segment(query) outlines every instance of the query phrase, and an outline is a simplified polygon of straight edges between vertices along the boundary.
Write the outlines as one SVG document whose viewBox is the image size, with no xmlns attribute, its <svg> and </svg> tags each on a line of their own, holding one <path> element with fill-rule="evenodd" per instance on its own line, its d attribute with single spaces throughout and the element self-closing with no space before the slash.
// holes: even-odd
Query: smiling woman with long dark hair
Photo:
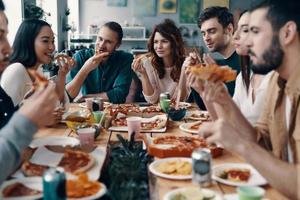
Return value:
<svg viewBox="0 0 300 200">
<path fill-rule="evenodd" d="M 144 96 L 147 101 L 151 103 L 158 103 L 160 93 L 165 92 L 169 92 L 172 98 L 176 98 L 176 93 L 180 76 L 181 70 L 182 65 L 184 60 L 184 44 L 179 30 L 174 23 L 174 22 L 169 19 L 166 19 L 161 23 L 155 26 L 153 31 L 148 42 L 148 49 L 149 53 L 141 56 L 133 61 L 132 68 L 140 77 L 142 83 L 143 91 Z M 190 89 L 184 85 L 182 91 L 181 100 L 186 100 L 189 94 Z"/>
</svg>

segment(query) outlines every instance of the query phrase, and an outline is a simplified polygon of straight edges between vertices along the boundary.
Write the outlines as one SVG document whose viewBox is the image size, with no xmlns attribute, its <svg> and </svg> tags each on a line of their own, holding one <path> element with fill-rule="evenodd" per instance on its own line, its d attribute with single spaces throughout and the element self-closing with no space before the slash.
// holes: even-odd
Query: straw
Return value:
<svg viewBox="0 0 300 200">
<path fill-rule="evenodd" d="M 182 90 L 183 77 L 185 72 L 185 69 L 181 69 L 181 71 L 178 87 L 178 92 L 175 105 L 175 109 L 178 110 L 181 96 Z"/>
</svg>

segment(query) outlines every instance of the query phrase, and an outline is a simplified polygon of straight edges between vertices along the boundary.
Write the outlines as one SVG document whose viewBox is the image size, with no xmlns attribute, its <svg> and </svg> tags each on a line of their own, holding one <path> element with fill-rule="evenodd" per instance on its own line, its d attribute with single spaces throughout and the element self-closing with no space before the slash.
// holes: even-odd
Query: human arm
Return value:
<svg viewBox="0 0 300 200">
<path fill-rule="evenodd" d="M 20 155 L 23 149 L 25 149 L 30 143 L 32 139 L 33 134 L 37 131 L 37 127 L 29 120 L 23 115 L 19 113 L 15 113 L 6 126 L 3 127 L 0 131 L 0 171 L 1 169 L 0 178 L 0 184 L 14 171 L 17 166 L 20 159 Z"/>
<path fill-rule="evenodd" d="M 206 123 L 201 126 L 199 134 L 205 137 L 208 143 L 214 143 L 216 142 L 221 144 L 227 149 L 231 151 L 236 153 L 244 158 L 248 162 L 256 168 L 267 180 L 270 185 L 291 199 L 296 199 L 300 198 L 297 196 L 298 188 L 297 176 L 299 176 L 296 168 L 300 169 L 297 165 L 288 163 L 278 159 L 269 152 L 264 149 L 255 142 L 254 141 L 246 140 L 243 136 L 242 132 L 246 131 L 251 132 L 255 135 L 255 129 L 247 130 L 247 128 L 241 129 L 237 127 L 232 126 L 226 119 L 219 119 L 215 122 Z M 289 178 L 282 178 L 287 177 Z"/>
<path fill-rule="evenodd" d="M 58 75 L 56 82 L 56 89 L 60 102 L 69 103 L 69 100 L 67 94 L 66 96 L 65 87 L 66 77 L 68 73 L 75 65 L 75 60 L 72 58 L 68 56 L 64 55 L 60 55 L 55 58 L 58 65 L 59 66 Z"/>
<path fill-rule="evenodd" d="M 152 67 L 150 63 L 150 62 L 146 56 L 141 56 L 139 57 L 134 59 L 132 64 L 132 68 L 134 72 L 138 73 L 140 75 L 140 79 L 142 84 L 142 89 L 145 96 L 152 96 L 154 93 L 154 89 L 155 89 L 152 85 L 146 70 L 144 64 L 149 65 L 148 67 Z"/>
<path fill-rule="evenodd" d="M 19 161 L 21 151 L 26 147 L 27 147 L 32 139 L 33 134 L 37 131 L 38 128 L 46 125 L 53 120 L 53 116 L 48 114 L 53 112 L 55 106 L 58 99 L 55 91 L 55 87 L 53 84 L 49 84 L 49 85 L 46 89 L 42 91 L 40 90 L 34 93 L 13 116 L 6 126 L 0 130 L 0 167 L 1 171 L 0 176 L 0 183 L 5 180 L 8 175 L 14 170 L 17 165 Z"/>
<path fill-rule="evenodd" d="M 101 53 L 97 54 L 93 54 L 87 53 L 87 55 L 83 55 L 85 54 L 84 50 L 80 52 L 79 52 L 74 55 L 74 58 L 76 63 L 75 67 L 71 70 L 67 77 L 68 82 L 66 86 L 66 89 L 71 98 L 75 98 L 78 94 L 85 80 L 91 71 L 92 71 L 98 67 L 100 63 L 102 63 L 107 56 L 109 55 L 108 52 Z"/>
</svg>

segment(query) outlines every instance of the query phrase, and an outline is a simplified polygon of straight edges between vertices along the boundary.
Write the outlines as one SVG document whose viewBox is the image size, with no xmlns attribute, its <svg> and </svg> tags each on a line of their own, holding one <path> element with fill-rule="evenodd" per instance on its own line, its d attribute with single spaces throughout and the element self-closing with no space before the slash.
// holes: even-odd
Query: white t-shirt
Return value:
<svg viewBox="0 0 300 200">
<path fill-rule="evenodd" d="M 20 63 L 14 63 L 10 65 L 9 65 L 3 73 L 1 79 L 1 86 L 4 90 L 11 98 L 14 104 L 14 106 L 16 106 L 22 101 L 25 94 L 31 89 L 32 85 L 32 81 L 25 67 Z"/>
<path fill-rule="evenodd" d="M 168 92 L 170 94 L 171 98 L 175 98 L 178 84 L 178 82 L 175 82 L 171 77 L 171 72 L 173 68 L 174 67 L 166 68 L 165 67 L 166 72 L 163 78 L 159 80 L 159 77 L 156 71 L 151 64 L 151 63 L 150 59 L 146 57 L 142 59 L 142 64 L 146 70 L 148 76 L 152 86 L 154 90 L 154 93 L 150 96 L 148 96 L 143 93 L 144 96 L 147 102 L 152 103 L 156 103 L 158 102 L 160 93 Z M 190 92 L 190 88 L 186 88 L 187 90 L 187 96 L 188 96 Z"/>
<path fill-rule="evenodd" d="M 1 79 L 1 86 L 4 90 L 11 98 L 15 106 L 19 105 L 22 101 L 26 93 L 29 92 L 33 84 L 33 83 L 25 67 L 20 63 L 13 63 L 6 68 L 2 74 Z M 65 96 L 64 101 L 65 105 L 65 109 L 68 109 L 69 105 L 69 99 L 65 91 Z M 42 73 L 42 69 L 38 68 L 39 73 Z"/>
<path fill-rule="evenodd" d="M 234 94 L 233 99 L 237 105 L 240 109 L 242 113 L 251 124 L 254 124 L 258 119 L 263 109 L 263 108 L 265 101 L 265 96 L 269 81 L 270 78 L 273 72 L 271 72 L 264 76 L 264 77 L 261 83 L 257 89 L 255 93 L 255 100 L 256 101 L 252 102 L 252 96 L 253 88 L 250 81 L 249 88 L 249 93 L 247 94 L 246 86 L 245 86 L 243 82 L 241 72 L 237 77 L 235 86 L 235 90 Z"/>
</svg>

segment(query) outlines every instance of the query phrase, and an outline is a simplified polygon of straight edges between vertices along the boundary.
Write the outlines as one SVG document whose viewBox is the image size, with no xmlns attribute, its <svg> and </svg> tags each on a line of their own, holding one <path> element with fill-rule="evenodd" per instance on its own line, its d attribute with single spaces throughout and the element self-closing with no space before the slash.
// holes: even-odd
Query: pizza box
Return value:
<svg viewBox="0 0 300 200">
<path fill-rule="evenodd" d="M 193 148 L 191 144 L 187 144 L 187 146 L 185 147 L 180 147 L 176 144 L 175 143 L 178 141 L 180 141 L 179 138 L 184 138 L 184 140 L 188 139 L 189 140 L 194 138 L 198 141 L 199 137 L 195 136 L 186 136 L 188 135 L 180 136 L 162 136 L 156 137 L 154 138 L 147 134 L 144 138 L 147 148 L 148 154 L 159 158 L 174 157 L 191 157 L 191 155 L 194 149 L 203 147 L 203 148 L 207 147 L 207 145 L 205 141 L 202 141 L 201 144 L 199 142 L 198 146 Z M 208 147 L 211 151 L 212 155 L 213 158 L 221 156 L 223 152 L 223 148 L 216 146 L 210 146 Z M 169 144 L 155 144 L 154 141 L 157 138 L 173 138 L 174 144 L 171 144 L 173 142 L 166 142 Z"/>
<path fill-rule="evenodd" d="M 158 119 L 161 119 L 161 122 L 158 128 L 148 129 L 143 129 L 142 127 L 141 132 L 144 133 L 150 133 L 148 132 L 155 133 L 161 133 L 166 132 L 167 128 L 167 123 L 168 119 L 166 114 L 161 114 L 163 115 L 157 115 L 153 117 L 149 118 L 142 118 L 142 123 L 149 123 L 154 122 Z M 126 126 L 113 126 L 108 129 L 109 131 L 122 132 L 128 132 L 128 127 Z"/>
</svg>

